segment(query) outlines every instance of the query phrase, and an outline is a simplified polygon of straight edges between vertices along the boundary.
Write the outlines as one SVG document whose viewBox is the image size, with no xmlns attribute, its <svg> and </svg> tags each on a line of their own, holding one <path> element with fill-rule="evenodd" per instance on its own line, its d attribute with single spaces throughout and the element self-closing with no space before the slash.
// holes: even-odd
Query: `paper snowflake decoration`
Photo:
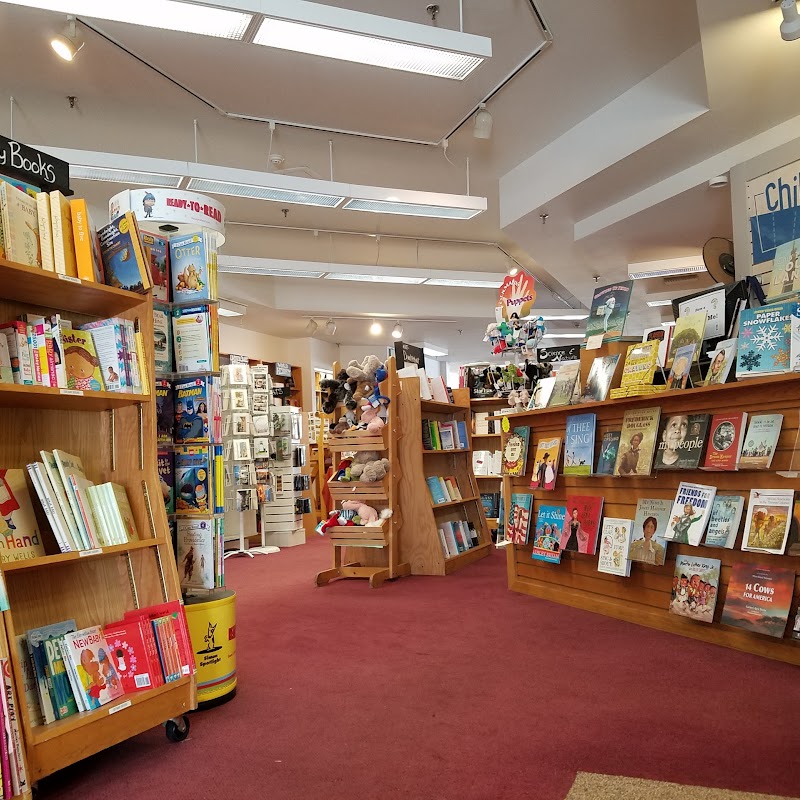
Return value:
<svg viewBox="0 0 800 800">
<path fill-rule="evenodd" d="M 768 325 L 759 329 L 753 337 L 753 344 L 757 350 L 762 352 L 766 350 L 774 350 L 782 339 L 782 336 L 777 325 Z"/>
<path fill-rule="evenodd" d="M 741 355 L 741 366 L 749 372 L 754 371 L 752 370 L 760 365 L 761 359 L 761 355 L 753 351 L 748 351 Z"/>
<path fill-rule="evenodd" d="M 790 356 L 788 351 L 786 349 L 782 349 L 773 355 L 773 362 L 775 367 L 779 367 L 784 369 L 788 369 L 789 367 Z"/>
<path fill-rule="evenodd" d="M 741 331 L 741 338 L 745 339 L 749 339 L 752 334 L 752 327 L 748 325 L 743 327 Z"/>
</svg>

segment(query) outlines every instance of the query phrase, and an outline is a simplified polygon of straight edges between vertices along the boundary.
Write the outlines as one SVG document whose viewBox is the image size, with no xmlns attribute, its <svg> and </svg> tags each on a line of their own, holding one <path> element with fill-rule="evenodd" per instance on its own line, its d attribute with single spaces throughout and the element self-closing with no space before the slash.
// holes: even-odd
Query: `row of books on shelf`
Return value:
<svg viewBox="0 0 800 800">
<path fill-rule="evenodd" d="M 414 364 L 410 364 L 398 369 L 397 374 L 398 378 L 418 378 L 420 385 L 420 396 L 421 400 L 431 400 L 438 402 L 451 404 L 455 401 L 451 389 L 447 387 L 444 378 L 440 376 L 429 377 L 423 367 L 419 367 Z"/>
<path fill-rule="evenodd" d="M 126 290 L 144 293 L 152 288 L 154 299 L 179 303 L 217 299 L 216 269 L 217 259 L 216 234 L 202 228 L 169 236 L 140 229 L 136 214 L 130 211 L 117 215 L 109 224 L 97 229 L 93 222 L 85 199 L 66 197 L 59 191 L 44 192 L 35 186 L 0 176 L 0 257 L 70 278 L 105 284 Z"/>
<path fill-rule="evenodd" d="M 151 689 L 193 674 L 195 670 L 193 654 L 183 606 L 179 600 L 126 612 L 122 620 L 78 629 L 73 619 L 31 629 L 17 637 L 16 646 L 24 678 L 25 698 L 29 720 L 32 726 L 46 725 L 82 712 L 91 711 L 129 694 Z"/>
<path fill-rule="evenodd" d="M 783 421 L 783 414 L 755 414 L 750 417 L 746 411 L 721 414 L 675 414 L 662 417 L 660 407 L 625 410 L 621 430 L 604 431 L 596 463 L 596 415 L 592 413 L 568 416 L 563 443 L 564 461 L 563 474 L 578 476 L 608 475 L 621 476 L 649 475 L 654 471 L 686 470 L 727 471 L 770 469 L 777 446 Z M 562 436 L 537 441 L 530 488 L 550 490 L 555 488 L 562 449 Z M 518 425 L 507 438 L 503 454 L 503 473 L 513 476 L 522 476 L 526 466 L 530 428 Z"/>
<path fill-rule="evenodd" d="M 0 324 L 0 382 L 68 389 L 150 394 L 146 355 L 138 322 L 119 318 L 111 318 L 73 327 L 73 323 L 57 314 L 47 317 L 28 314 L 23 317 Z"/>
<path fill-rule="evenodd" d="M 500 434 L 500 425 L 499 420 L 490 419 L 490 417 L 513 413 L 513 408 L 501 409 L 491 412 L 485 411 L 479 411 L 473 412 L 473 432 L 475 436 Z"/>
<path fill-rule="evenodd" d="M 438 505 L 444 503 L 459 501 L 463 499 L 455 476 L 427 476 L 426 481 L 433 504 Z"/>
<path fill-rule="evenodd" d="M 223 445 L 194 445 L 157 450 L 157 464 L 160 486 L 167 513 L 202 515 L 221 513 L 224 511 L 224 468 Z"/>
<path fill-rule="evenodd" d="M 463 520 L 442 522 L 437 528 L 445 558 L 456 556 L 480 545 L 477 531 L 470 521 Z"/>
<path fill-rule="evenodd" d="M 219 336 L 219 319 L 217 306 L 212 304 L 202 304 L 170 307 L 154 302 L 153 311 L 155 367 L 157 375 L 165 375 L 220 371 Z"/>
<path fill-rule="evenodd" d="M 61 553 L 90 550 L 137 541 L 139 536 L 125 487 L 111 482 L 96 484 L 86 477 L 80 458 L 56 449 L 52 451 L 39 451 L 43 461 L 27 464 L 27 472 L 35 493 L 30 493 L 23 469 L 0 469 L 0 506 L 2 510 L 0 521 L 0 553 L 3 563 L 44 556 L 46 552 L 32 497 L 36 498 Z"/>
<path fill-rule="evenodd" d="M 25 766 L 19 718 L 20 710 L 14 692 L 10 658 L 0 656 L 0 669 L 3 685 L 0 694 L 0 796 L 4 800 L 8 800 L 28 793 L 30 789 Z"/>
<path fill-rule="evenodd" d="M 176 526 L 176 551 L 180 584 L 183 591 L 208 590 L 224 587 L 224 516 L 216 516 L 204 518 L 178 518 Z"/>
<path fill-rule="evenodd" d="M 161 444 L 170 444 L 221 443 L 223 436 L 223 399 L 219 377 L 203 376 L 176 379 L 172 381 L 162 378 L 155 379 L 155 392 L 157 427 L 157 441 Z"/>
<path fill-rule="evenodd" d="M 469 440 L 465 420 L 456 420 L 445 422 L 434 419 L 426 419 L 422 418 L 422 441 L 424 450 L 463 450 L 469 448 Z"/>
<path fill-rule="evenodd" d="M 502 474 L 503 452 L 499 450 L 494 451 L 482 450 L 473 451 L 472 464 L 473 474 L 477 476 L 495 476 L 500 477 Z"/>
</svg>

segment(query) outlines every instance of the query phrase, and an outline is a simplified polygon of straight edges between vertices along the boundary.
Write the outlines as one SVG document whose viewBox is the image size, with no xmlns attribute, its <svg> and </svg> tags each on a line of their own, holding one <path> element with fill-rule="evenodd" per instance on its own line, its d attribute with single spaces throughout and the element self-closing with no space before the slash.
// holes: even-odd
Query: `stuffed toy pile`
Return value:
<svg viewBox="0 0 800 800">
<path fill-rule="evenodd" d="M 387 372 L 379 357 L 370 354 L 361 362 L 353 360 L 332 379 L 323 380 L 320 384 L 322 399 L 321 410 L 327 414 L 333 414 L 340 405 L 344 405 L 347 413 L 330 427 L 333 434 L 341 434 L 353 430 L 365 430 L 372 434 L 378 433 L 385 424 L 385 410 L 390 402 L 389 398 L 381 394 L 380 384 L 387 376 Z M 361 420 L 355 417 L 358 410 Z"/>
</svg>

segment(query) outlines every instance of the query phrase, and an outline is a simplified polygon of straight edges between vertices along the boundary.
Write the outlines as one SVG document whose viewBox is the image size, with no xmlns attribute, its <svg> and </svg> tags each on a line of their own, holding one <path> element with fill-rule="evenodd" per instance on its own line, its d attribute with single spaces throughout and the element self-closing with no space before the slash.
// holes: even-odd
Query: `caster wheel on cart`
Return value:
<svg viewBox="0 0 800 800">
<path fill-rule="evenodd" d="M 172 742 L 179 742 L 183 741 L 188 737 L 190 728 L 190 723 L 187 716 L 183 716 L 179 718 L 168 720 L 165 724 L 165 732 L 168 739 Z"/>
</svg>

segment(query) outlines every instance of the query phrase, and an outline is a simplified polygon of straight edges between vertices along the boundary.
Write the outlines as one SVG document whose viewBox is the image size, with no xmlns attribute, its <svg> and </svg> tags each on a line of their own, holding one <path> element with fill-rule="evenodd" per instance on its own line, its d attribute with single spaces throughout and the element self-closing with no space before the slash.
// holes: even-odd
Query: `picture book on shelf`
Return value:
<svg viewBox="0 0 800 800">
<path fill-rule="evenodd" d="M 211 520 L 203 519 L 192 520 L 178 518 L 177 523 L 177 559 L 180 582 L 183 589 L 198 588 L 211 589 L 215 587 L 214 551 L 215 531 Z"/>
<path fill-rule="evenodd" d="M 562 362 L 557 365 L 557 370 L 555 378 L 555 382 L 547 404 L 548 407 L 557 407 L 569 405 L 579 386 L 580 366 L 580 361 L 573 361 L 571 362 Z"/>
<path fill-rule="evenodd" d="M 32 629 L 26 630 L 25 637 L 29 656 L 35 673 L 41 711 L 46 723 L 51 723 L 60 718 L 61 705 L 57 702 L 50 678 L 45 645 L 45 641 L 59 638 L 76 630 L 75 620 L 71 619 Z M 62 650 L 62 660 L 65 655 Z"/>
<path fill-rule="evenodd" d="M 597 401 L 601 402 L 606 400 L 620 359 L 620 354 L 601 356 L 594 358 L 587 379 L 586 384 L 583 388 L 579 398 L 580 403 Z"/>
<path fill-rule="evenodd" d="M 146 634 L 141 620 L 129 619 L 106 624 L 103 629 L 103 634 L 109 647 L 109 654 L 113 665 L 119 675 L 125 694 L 153 688 L 157 684 L 152 670 Z"/>
<path fill-rule="evenodd" d="M 737 471 L 744 441 L 744 434 L 748 416 L 747 412 L 734 412 L 729 414 L 714 414 L 711 420 L 706 454 L 702 464 L 701 469 L 712 471 Z"/>
<path fill-rule="evenodd" d="M 668 390 L 679 389 L 686 389 L 688 384 L 690 371 L 697 345 L 695 343 L 691 343 L 678 348 L 675 352 L 666 385 Z"/>
<path fill-rule="evenodd" d="M 566 495 L 566 517 L 561 531 L 560 550 L 590 554 L 595 554 L 602 518 L 602 512 L 604 500 L 602 496 Z"/>
<path fill-rule="evenodd" d="M 679 554 L 676 558 L 671 600 L 668 612 L 711 624 L 713 619 L 719 585 L 721 566 L 720 560 Z"/>
<path fill-rule="evenodd" d="M 533 495 L 526 493 L 513 493 L 511 496 L 511 501 L 509 505 L 508 522 L 506 534 L 507 540 L 513 544 L 526 544 L 528 540 L 529 527 L 532 510 Z"/>
<path fill-rule="evenodd" d="M 563 506 L 540 505 L 537 511 L 532 553 L 532 558 L 550 563 L 560 563 L 561 555 L 560 541 L 565 522 L 566 510 Z"/>
<path fill-rule="evenodd" d="M 734 626 L 751 632 L 763 634 L 777 638 L 783 637 L 792 601 L 795 582 L 795 570 L 791 568 L 776 567 L 771 565 L 737 562 L 733 566 L 727 589 L 721 620 L 723 624 Z"/>
<path fill-rule="evenodd" d="M 175 495 L 176 511 L 200 514 L 210 514 L 209 506 L 212 498 L 211 467 L 211 456 L 209 446 L 188 446 L 175 449 Z"/>
<path fill-rule="evenodd" d="M 739 495 L 723 495 L 717 494 L 714 499 L 707 527 L 704 541 L 705 545 L 730 549 L 734 548 L 744 507 L 744 497 Z"/>
<path fill-rule="evenodd" d="M 650 475 L 660 414 L 660 407 L 649 407 L 641 409 L 629 409 L 624 412 L 622 429 L 620 433 L 620 441 L 614 473 L 619 476 L 640 475 Z"/>
<path fill-rule="evenodd" d="M 564 475 L 589 475 L 593 474 L 594 462 L 594 456 L 596 417 L 595 413 L 572 415 L 567 417 L 564 445 Z"/>
<path fill-rule="evenodd" d="M 157 466 L 159 477 L 159 485 L 165 506 L 166 512 L 170 514 L 175 512 L 174 471 L 174 459 L 172 450 L 165 449 L 157 451 Z"/>
<path fill-rule="evenodd" d="M 151 285 L 140 242 L 134 212 L 128 211 L 98 231 L 101 258 L 105 274 L 105 281 L 109 286 L 133 292 L 144 293 L 150 289 Z"/>
<path fill-rule="evenodd" d="M 0 560 L 4 563 L 39 557 L 45 555 L 40 531 L 27 485 L 24 469 L 0 469 Z"/>
<path fill-rule="evenodd" d="M 632 520 L 619 518 L 604 517 L 600 537 L 598 565 L 598 571 L 624 577 L 630 577 L 631 564 L 629 557 L 630 546 L 632 531 Z"/>
<path fill-rule="evenodd" d="M 666 366 L 669 346 L 671 338 L 673 325 L 660 325 L 643 329 L 642 343 L 653 341 L 658 341 L 658 350 L 657 363 L 662 367 Z"/>
<path fill-rule="evenodd" d="M 514 427 L 507 439 L 503 451 L 502 474 L 512 476 L 520 476 L 524 474 L 527 456 L 530 433 L 530 428 L 526 426 Z"/>
<path fill-rule="evenodd" d="M 676 414 L 662 418 L 659 429 L 659 434 L 653 466 L 654 470 L 698 469 L 707 439 L 710 420 L 710 414 Z"/>
<path fill-rule="evenodd" d="M 751 489 L 749 498 L 742 550 L 765 552 L 779 555 L 784 553 L 792 519 L 794 506 L 794 489 Z"/>
<path fill-rule="evenodd" d="M 596 475 L 613 475 L 619 449 L 621 431 L 605 431 L 601 440 Z"/>
<path fill-rule="evenodd" d="M 667 548 L 667 542 L 665 535 L 670 522 L 670 513 L 672 504 L 670 500 L 655 498 L 640 498 L 637 503 L 636 512 L 633 524 L 632 539 L 629 556 L 630 560 L 659 566 L 665 563 Z"/>
<path fill-rule="evenodd" d="M 731 369 L 736 360 L 737 352 L 738 338 L 722 340 L 709 355 L 710 361 L 703 384 L 707 386 L 726 383 L 730 374 Z"/>
<path fill-rule="evenodd" d="M 670 514 L 670 523 L 665 535 L 666 539 L 680 543 L 696 546 L 700 544 L 711 510 L 717 487 L 684 482 L 680 482 Z"/>
<path fill-rule="evenodd" d="M 123 695 L 124 691 L 121 679 L 110 658 L 110 649 L 100 627 L 94 626 L 71 633 L 66 633 L 63 638 L 64 646 L 64 658 L 68 659 L 77 678 L 78 688 L 82 690 L 81 701 L 88 710 L 97 708 Z"/>
<path fill-rule="evenodd" d="M 209 442 L 209 420 L 210 388 L 211 378 L 200 377 L 177 380 L 173 383 L 174 391 L 175 418 L 174 433 L 175 444 Z"/>
<path fill-rule="evenodd" d="M 585 333 L 586 339 L 601 334 L 606 338 L 623 336 L 629 304 L 634 282 L 630 280 L 597 288 L 594 293 Z"/>
<path fill-rule="evenodd" d="M 62 335 L 63 356 L 67 379 L 67 389 L 101 391 L 105 388 L 101 371 L 101 363 L 96 352 L 91 331 L 85 331 L 68 328 L 63 328 Z"/>
<path fill-rule="evenodd" d="M 795 302 L 783 302 L 754 308 L 748 308 L 741 311 L 739 325 L 739 338 L 736 374 L 737 379 L 782 373 L 790 370 L 791 338 L 791 319 Z"/>
<path fill-rule="evenodd" d="M 173 371 L 173 358 L 172 354 L 173 344 L 171 321 L 171 312 L 169 307 L 153 302 L 153 324 L 155 367 L 156 373 L 169 373 Z"/>
<path fill-rule="evenodd" d="M 726 300 L 725 287 L 718 287 L 690 296 L 678 302 L 678 317 L 704 312 L 706 316 L 704 335 L 704 339 L 714 339 L 724 336 L 726 331 Z"/>
<path fill-rule="evenodd" d="M 739 460 L 739 468 L 769 470 L 775 452 L 783 420 L 783 414 L 755 414 L 750 417 Z"/>
<path fill-rule="evenodd" d="M 770 282 L 768 286 L 764 287 L 767 299 L 773 299 L 782 295 L 797 292 L 800 288 L 800 273 L 798 273 L 798 250 L 800 242 L 794 237 L 788 241 L 778 245 L 775 250 Z"/>
<path fill-rule="evenodd" d="M 77 276 L 82 280 L 104 284 L 104 272 L 99 249 L 99 243 L 96 229 L 89 212 L 87 201 L 81 198 L 71 198 L 69 202 L 70 206 L 76 261 Z"/>
<path fill-rule="evenodd" d="M 208 268 L 209 260 L 208 241 L 202 230 L 182 235 L 174 236 L 169 243 L 169 254 L 173 302 L 191 302 L 214 299 L 210 293 L 209 273 Z"/>
<path fill-rule="evenodd" d="M 54 190 L 49 193 L 50 217 L 54 257 L 55 273 L 77 278 L 77 266 L 71 216 L 70 201 L 60 190 Z"/>
<path fill-rule="evenodd" d="M 169 241 L 167 237 L 141 230 L 141 240 L 144 257 L 149 266 L 153 284 L 152 294 L 154 301 L 170 302 L 169 249 Z"/>
<path fill-rule="evenodd" d="M 173 353 L 176 373 L 196 372 L 210 372 L 215 370 L 217 358 L 212 330 L 215 309 L 207 304 L 188 307 L 177 307 L 172 310 L 172 319 Z"/>
<path fill-rule="evenodd" d="M 706 315 L 705 310 L 681 316 L 676 320 L 668 356 L 667 366 L 671 367 L 679 349 L 691 344 L 695 345 L 693 356 L 693 363 L 697 363 L 702 344 L 705 337 Z"/>
<path fill-rule="evenodd" d="M 659 342 L 655 341 L 644 342 L 632 344 L 628 347 L 621 377 L 620 387 L 630 387 L 642 385 L 652 385 L 658 364 Z"/>
<path fill-rule="evenodd" d="M 81 330 L 87 333 L 91 338 L 102 378 L 103 387 L 106 391 L 127 392 L 132 392 L 133 388 L 128 381 L 128 372 L 126 356 L 126 333 L 124 320 L 109 319 L 81 326 Z M 69 361 L 66 365 L 67 376 L 71 375 Z M 63 342 L 65 333 L 69 332 L 66 328 L 62 336 Z"/>
<path fill-rule="evenodd" d="M 0 221 L 4 230 L 4 248 L 8 260 L 34 267 L 42 267 L 42 260 L 37 205 L 36 200 L 31 196 L 12 187 L 5 182 L 0 182 Z"/>
<path fill-rule="evenodd" d="M 545 440 L 540 440 L 537 444 L 532 479 L 529 488 L 536 489 L 552 490 L 555 488 L 561 444 L 560 436 Z"/>
<path fill-rule="evenodd" d="M 176 420 L 174 396 L 174 390 L 170 381 L 158 378 L 154 382 L 155 390 L 157 437 L 159 443 L 169 444 L 173 443 L 173 431 Z"/>
</svg>

